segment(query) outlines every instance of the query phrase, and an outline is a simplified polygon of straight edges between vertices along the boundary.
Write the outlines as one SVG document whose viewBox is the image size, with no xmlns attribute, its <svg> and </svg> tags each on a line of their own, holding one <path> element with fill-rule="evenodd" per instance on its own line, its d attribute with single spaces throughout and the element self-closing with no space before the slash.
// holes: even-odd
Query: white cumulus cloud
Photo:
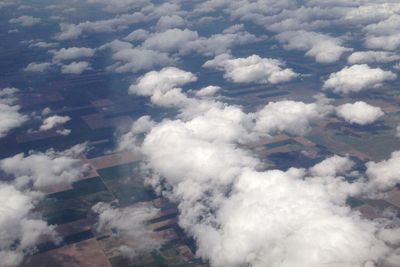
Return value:
<svg viewBox="0 0 400 267">
<path fill-rule="evenodd" d="M 336 114 L 347 122 L 361 125 L 365 125 L 373 123 L 385 114 L 384 113 L 381 108 L 370 105 L 362 101 L 356 101 L 358 102 L 344 104 L 336 107 Z"/>
<path fill-rule="evenodd" d="M 328 90 L 326 89 L 332 90 L 337 93 L 341 93 L 346 94 L 354 92 L 358 92 L 364 90 L 373 88 L 377 88 L 381 86 L 383 82 L 393 80 L 397 78 L 397 75 L 390 71 L 386 71 L 379 68 L 372 68 L 365 64 L 357 64 L 349 67 L 346 67 L 339 71 L 335 73 L 330 74 L 329 78 L 324 82 L 323 89 Z"/>
<path fill-rule="evenodd" d="M 29 119 L 27 116 L 22 114 L 19 112 L 20 106 L 15 104 L 16 100 L 17 102 L 16 94 L 19 90 L 15 88 L 4 88 L 0 90 L 0 138 L 6 136 L 11 130 L 20 126 Z"/>
<path fill-rule="evenodd" d="M 341 39 L 337 38 L 324 34 L 315 32 L 301 31 L 291 31 L 278 34 L 276 37 L 281 43 L 284 43 L 284 48 L 290 50 L 299 50 L 306 51 L 306 56 L 314 57 L 317 62 L 322 63 L 332 63 L 338 61 L 343 53 L 353 50 L 342 45 L 343 41 Z"/>
<path fill-rule="evenodd" d="M 227 54 L 222 54 L 206 62 L 202 67 L 210 68 L 214 68 L 225 71 L 224 77 L 229 80 L 238 83 L 252 83 L 271 84 L 275 84 L 289 81 L 299 76 L 292 69 L 286 68 L 284 63 L 280 60 L 268 58 L 262 58 L 257 55 L 253 55 L 246 58 L 234 58 Z"/>
</svg>

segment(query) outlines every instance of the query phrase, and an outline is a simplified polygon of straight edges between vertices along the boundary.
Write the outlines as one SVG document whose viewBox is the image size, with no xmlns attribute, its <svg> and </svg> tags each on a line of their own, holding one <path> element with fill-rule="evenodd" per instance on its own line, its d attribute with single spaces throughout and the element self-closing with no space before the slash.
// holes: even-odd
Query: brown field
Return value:
<svg viewBox="0 0 400 267">
<path fill-rule="evenodd" d="M 127 130 L 129 129 L 133 121 L 129 116 L 123 116 L 112 118 L 105 118 L 99 113 L 95 113 L 97 114 L 93 114 L 82 116 L 82 118 L 86 123 L 92 130 L 110 127 L 117 127 L 122 129 L 126 131 Z"/>
<path fill-rule="evenodd" d="M 61 224 L 56 226 L 56 231 L 62 236 L 66 236 L 86 231 L 91 230 L 94 222 L 86 218 L 84 219 L 77 220 L 69 223 Z"/>
<path fill-rule="evenodd" d="M 118 165 L 129 163 L 136 161 L 141 160 L 141 156 L 137 154 L 135 154 L 130 151 L 121 151 L 123 152 L 119 152 L 112 154 L 99 157 L 90 159 L 86 159 L 85 162 L 89 163 L 91 165 L 96 169 L 101 169 L 111 167 Z"/>
<path fill-rule="evenodd" d="M 89 267 L 112 267 L 98 243 L 96 239 L 92 238 L 87 240 L 70 245 L 66 246 L 29 257 L 25 261 L 20 267 Z"/>
<path fill-rule="evenodd" d="M 36 93 L 29 93 L 23 94 L 20 98 L 20 105 L 23 107 L 27 107 L 33 105 L 44 104 L 44 103 L 60 101 L 64 100 L 63 96 L 58 92 L 53 90 L 48 90 L 50 91 L 44 91 Z"/>
<path fill-rule="evenodd" d="M 365 218 L 370 219 L 372 220 L 380 217 L 377 209 L 367 204 L 363 205 L 358 208 L 361 213 Z"/>
<path fill-rule="evenodd" d="M 399 208 L 400 208 L 400 190 L 396 188 L 394 189 L 387 193 L 389 194 L 385 200 L 391 204 Z"/>
<path fill-rule="evenodd" d="M 302 136 L 297 136 L 299 137 L 295 137 L 294 140 L 305 146 L 316 146 L 314 145 L 316 144 Z"/>
<path fill-rule="evenodd" d="M 47 131 L 37 132 L 28 133 L 22 134 L 17 135 L 16 139 L 17 143 L 22 143 L 29 142 L 37 140 L 45 139 L 57 136 L 62 136 L 61 134 L 57 133 L 57 130 L 61 130 L 64 128 L 59 128 L 55 129 L 52 129 Z"/>
</svg>

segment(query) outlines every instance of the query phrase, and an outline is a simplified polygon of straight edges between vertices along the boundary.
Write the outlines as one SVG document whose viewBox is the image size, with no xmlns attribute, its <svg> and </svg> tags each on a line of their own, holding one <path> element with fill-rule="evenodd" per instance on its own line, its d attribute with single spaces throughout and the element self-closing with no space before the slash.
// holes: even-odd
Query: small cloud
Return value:
<svg viewBox="0 0 400 267">
<path fill-rule="evenodd" d="M 257 55 L 253 55 L 246 58 L 233 58 L 227 54 L 222 54 L 206 62 L 202 67 L 210 68 L 214 68 L 225 71 L 224 78 L 225 78 L 236 83 L 252 83 L 271 84 L 275 84 L 289 81 L 299 76 L 292 69 L 284 68 L 285 64 L 280 60 L 268 58 L 262 58 Z"/>
<path fill-rule="evenodd" d="M 71 47 L 69 48 L 60 48 L 62 49 L 56 51 L 52 51 L 53 55 L 53 61 L 55 62 L 59 62 L 67 60 L 72 60 L 82 58 L 87 58 L 92 57 L 95 53 L 95 49 L 83 47 Z"/>
<path fill-rule="evenodd" d="M 53 115 L 55 116 L 48 117 L 44 120 L 42 125 L 40 126 L 39 130 L 42 131 L 47 131 L 54 128 L 64 124 L 71 120 L 72 119 L 68 116 L 63 116 Z"/>
<path fill-rule="evenodd" d="M 61 69 L 61 72 L 64 74 L 80 74 L 87 70 L 91 69 L 90 65 L 88 62 L 84 61 L 79 61 L 81 62 L 73 62 L 67 65 L 63 65 Z"/>
<path fill-rule="evenodd" d="M 22 26 L 27 27 L 32 26 L 41 22 L 41 20 L 40 18 L 36 18 L 32 16 L 19 16 L 21 17 L 11 19 L 10 18 L 9 23 L 16 24 L 18 24 Z"/>
<path fill-rule="evenodd" d="M 48 62 L 43 63 L 39 63 L 33 62 L 31 63 L 29 63 L 24 69 L 24 71 L 31 72 L 44 72 L 50 68 L 52 64 Z"/>
<path fill-rule="evenodd" d="M 373 123 L 385 114 L 384 113 L 381 108 L 370 105 L 362 101 L 358 101 L 352 104 L 348 103 L 336 107 L 336 115 L 342 118 L 349 123 L 361 125 L 365 125 Z"/>
</svg>

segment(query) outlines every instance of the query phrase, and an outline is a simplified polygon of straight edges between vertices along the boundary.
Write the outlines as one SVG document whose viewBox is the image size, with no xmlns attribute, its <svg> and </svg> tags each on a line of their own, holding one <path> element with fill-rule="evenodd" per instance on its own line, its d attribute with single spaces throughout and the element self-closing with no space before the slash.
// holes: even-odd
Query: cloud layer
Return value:
<svg viewBox="0 0 400 267">
<path fill-rule="evenodd" d="M 346 206 L 347 197 L 374 192 L 387 187 L 376 188 L 372 185 L 398 181 L 391 173 L 381 178 L 373 172 L 382 165 L 392 164 L 392 158 L 389 162 L 368 163 L 366 177 L 356 173 L 358 181 L 350 184 L 342 175 L 350 174 L 354 165 L 348 158 L 335 156 L 314 166 L 310 170 L 291 168 L 286 171 L 276 170 L 265 170 L 262 163 L 239 144 L 256 141 L 261 137 L 285 132 L 295 135 L 306 133 L 311 123 L 330 113 L 333 108 L 322 98 L 312 104 L 287 100 L 269 103 L 255 113 L 245 113 L 239 107 L 208 99 L 190 98 L 177 87 L 195 80 L 193 74 L 177 69 L 165 69 L 158 72 L 151 72 L 138 79 L 131 87 L 131 93 L 149 96 L 155 104 L 171 101 L 170 94 L 180 97 L 180 101 L 173 102 L 180 113 L 176 118 L 166 119 L 158 123 L 152 122 L 146 117 L 132 127 L 132 131 L 122 138 L 121 148 L 134 148 L 144 155 L 149 173 L 147 180 L 157 192 L 162 193 L 179 203 L 179 225 L 197 241 L 197 255 L 210 261 L 211 266 L 353 266 L 373 266 L 382 262 L 388 257 L 396 257 L 396 253 L 388 244 L 388 239 L 377 233 L 396 229 L 386 229 L 385 225 L 363 219 L 359 213 Z M 146 132 L 143 142 L 134 137 L 139 132 Z"/>
</svg>

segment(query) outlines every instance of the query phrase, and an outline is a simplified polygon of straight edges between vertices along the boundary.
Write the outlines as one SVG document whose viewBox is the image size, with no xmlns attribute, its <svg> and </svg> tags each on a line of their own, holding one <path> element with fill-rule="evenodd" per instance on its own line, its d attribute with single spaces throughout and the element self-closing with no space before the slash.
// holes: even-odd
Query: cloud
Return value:
<svg viewBox="0 0 400 267">
<path fill-rule="evenodd" d="M 214 96 L 220 89 L 221 91 L 221 87 L 217 86 L 209 86 L 205 87 L 200 89 L 201 90 L 196 91 L 195 95 L 198 97 L 207 97 Z"/>
<path fill-rule="evenodd" d="M 189 42 L 197 40 L 199 37 L 197 32 L 186 29 L 183 30 L 179 29 L 169 29 L 160 33 L 156 33 L 151 35 L 146 39 L 142 45 L 146 48 L 163 52 L 175 52 L 182 48 L 186 46 Z"/>
<path fill-rule="evenodd" d="M 329 79 L 324 82 L 323 89 L 328 90 L 326 89 L 332 90 L 337 93 L 341 93 L 346 94 L 354 92 L 358 92 L 364 90 L 372 88 L 377 88 L 381 86 L 383 82 L 393 80 L 397 78 L 397 75 L 390 71 L 385 71 L 379 68 L 371 68 L 365 64 L 358 64 L 348 67 L 344 68 L 338 72 L 330 74 Z"/>
<path fill-rule="evenodd" d="M 229 52 L 232 46 L 259 41 L 261 39 L 243 30 L 243 27 L 231 27 L 219 34 L 215 34 L 208 37 L 200 37 L 197 32 L 192 30 L 175 28 L 166 30 L 161 32 L 150 33 L 142 29 L 136 30 L 130 33 L 124 40 L 129 41 L 143 41 L 140 45 L 135 47 L 130 43 L 121 41 L 117 39 L 100 47 L 100 49 L 110 48 L 113 52 L 112 58 L 117 62 L 107 68 L 116 72 L 137 72 L 141 70 L 146 70 L 160 66 L 175 65 L 180 56 L 188 55 L 192 53 L 197 53 L 202 55 L 209 56 Z"/>
<path fill-rule="evenodd" d="M 373 123 L 379 119 L 385 113 L 379 107 L 375 107 L 366 103 L 362 101 L 358 101 L 352 104 L 348 103 L 336 107 L 336 112 L 338 116 L 342 118 L 346 121 L 354 124 L 365 125 Z"/>
<path fill-rule="evenodd" d="M 112 57 L 116 62 L 115 64 L 108 67 L 108 69 L 119 73 L 130 72 L 136 72 L 142 70 L 146 70 L 151 69 L 155 67 L 160 66 L 170 65 L 175 63 L 175 59 L 172 58 L 166 53 L 150 50 L 140 47 L 135 49 L 132 44 L 119 40 L 115 40 L 100 47 L 102 49 L 110 48 L 113 53 Z"/>
<path fill-rule="evenodd" d="M 332 63 L 338 61 L 343 53 L 353 50 L 343 46 L 341 39 L 329 36 L 325 34 L 314 32 L 309 32 L 300 30 L 302 31 L 292 31 L 280 33 L 276 37 L 279 42 L 284 43 L 284 48 L 290 50 L 299 50 L 306 51 L 306 56 L 314 57 L 317 62 L 322 63 Z"/>
<path fill-rule="evenodd" d="M 141 41 L 146 40 L 150 33 L 147 31 L 143 29 L 137 29 L 139 30 L 135 30 L 129 34 L 129 35 L 124 38 L 124 40 L 132 42 L 135 41 Z"/>
<path fill-rule="evenodd" d="M 196 76 L 189 72 L 183 71 L 177 68 L 173 67 L 168 67 L 163 69 L 160 71 L 152 71 L 147 73 L 143 76 L 138 78 L 136 84 L 130 86 L 129 91 L 131 93 L 146 96 L 150 96 L 154 94 L 161 93 L 165 93 L 173 88 L 178 87 L 197 80 Z"/>
<path fill-rule="evenodd" d="M 38 42 L 33 42 L 30 44 L 29 45 L 30 48 L 34 47 L 35 48 L 53 48 L 58 46 L 58 43 L 51 43 L 40 41 Z"/>
<path fill-rule="evenodd" d="M 55 62 L 59 62 L 67 60 L 72 60 L 81 58 L 86 57 L 84 58 L 92 57 L 95 53 L 95 49 L 88 48 L 84 47 L 71 47 L 69 48 L 61 48 L 60 50 L 56 51 L 52 51 L 53 55 L 53 61 Z"/>
<path fill-rule="evenodd" d="M 54 128 L 64 124 L 71 120 L 72 119 L 68 116 L 61 116 L 56 115 L 48 117 L 43 121 L 43 123 L 38 130 L 42 131 L 47 131 Z"/>
<path fill-rule="evenodd" d="M 36 205 L 45 195 L 40 191 L 49 186 L 71 183 L 81 178 L 88 170 L 86 165 L 83 165 L 77 157 L 86 149 L 86 145 L 77 145 L 67 150 L 60 152 L 49 150 L 44 153 L 31 151 L 29 155 L 20 154 L 4 159 L 0 160 L 0 171 L 4 174 L 13 179 L 6 183 L 4 182 L 0 183 L 0 241 L 0 256 L 2 260 L 1 265 L 7 267 L 16 266 L 21 263 L 25 256 L 35 253 L 37 244 L 49 241 L 57 243 L 61 241 L 55 230 L 55 227 L 46 223 L 41 217 L 36 209 Z"/>
<path fill-rule="evenodd" d="M 90 64 L 89 62 L 84 61 L 80 61 L 78 62 L 73 62 L 67 65 L 62 65 L 61 69 L 61 73 L 66 74 L 80 74 L 87 70 L 91 69 Z"/>
<path fill-rule="evenodd" d="M 146 225 L 149 220 L 155 218 L 160 211 L 152 206 L 137 204 L 136 205 L 122 208 L 116 208 L 106 203 L 100 202 L 91 208 L 98 214 L 97 231 L 104 233 L 110 233 L 126 240 L 135 241 L 131 246 L 123 246 L 119 248 L 123 254 L 127 254 L 128 257 L 132 259 L 139 255 L 143 255 L 143 253 L 148 253 L 161 247 L 163 241 L 154 238 L 154 232 L 149 228 Z"/>
<path fill-rule="evenodd" d="M 15 96 L 19 89 L 13 88 L 4 88 L 0 90 L 0 138 L 5 136 L 13 129 L 19 127 L 28 120 L 28 116 L 19 113 L 20 106 L 16 105 L 15 103 L 17 100 L 16 96 Z"/>
<path fill-rule="evenodd" d="M 400 163 L 400 151 L 394 151 L 389 159 L 378 162 L 371 161 L 366 164 L 367 168 L 366 173 L 370 179 L 370 183 L 369 187 L 373 190 L 386 190 L 391 188 L 400 182 L 400 173 L 398 167 Z"/>
<path fill-rule="evenodd" d="M 157 5 L 150 3 L 142 8 L 140 11 L 127 14 L 118 15 L 113 18 L 94 21 L 87 21 L 76 24 L 60 23 L 60 32 L 56 35 L 56 39 L 60 41 L 71 40 L 76 39 L 84 34 L 93 33 L 106 33 L 120 31 L 127 29 L 130 25 L 138 23 L 156 20 L 163 16 L 175 16 L 173 15 L 183 16 L 186 12 L 181 10 L 179 3 L 171 3 L 167 2 Z M 129 1 L 112 1 L 94 0 L 94 1 L 103 3 L 114 7 L 117 6 L 125 10 L 125 6 L 130 6 L 147 2 Z"/>
<path fill-rule="evenodd" d="M 25 188 L 31 185 L 36 189 L 40 190 L 49 186 L 61 184 L 69 184 L 80 179 L 87 170 L 87 166 L 82 164 L 80 160 L 76 158 L 83 150 L 85 146 L 78 145 L 67 150 L 60 152 L 49 150 L 43 153 L 41 152 L 33 152 L 27 155 L 20 153 L 8 158 L 2 159 L 0 162 L 0 170 L 7 174 L 15 177 L 14 183 L 17 188 Z"/>
<path fill-rule="evenodd" d="M 46 236 L 50 239 L 57 240 L 57 236 L 53 226 L 49 226 L 46 222 L 37 217 L 34 212 L 34 205 L 38 198 L 34 193 L 31 194 L 20 191 L 11 185 L 0 183 L 0 238 L 2 241 L 0 244 L 0 254 L 2 261 L 2 266 L 7 267 L 15 266 L 22 262 L 24 255 L 35 251 L 35 245 Z"/>
<path fill-rule="evenodd" d="M 27 27 L 32 26 L 41 22 L 41 20 L 40 18 L 36 18 L 31 16 L 21 16 L 17 18 L 13 18 L 9 20 L 9 23 L 15 24 L 19 24 L 21 26 Z"/>
<path fill-rule="evenodd" d="M 350 64 L 371 63 L 385 63 L 389 62 L 398 61 L 400 60 L 400 55 L 397 54 L 392 52 L 380 51 L 364 51 L 360 52 L 355 52 L 350 55 L 346 61 Z"/>
<path fill-rule="evenodd" d="M 33 72 L 44 72 L 50 68 L 52 64 L 48 62 L 41 63 L 31 62 L 33 63 L 29 63 L 24 69 L 24 71 Z"/>
<path fill-rule="evenodd" d="M 344 174 L 348 172 L 353 168 L 354 164 L 354 162 L 347 157 L 343 157 L 336 155 L 333 156 L 322 161 L 315 165 L 309 170 L 312 175 L 312 176 L 327 177 L 327 176 L 334 177 L 338 175 L 339 174 Z"/>
<path fill-rule="evenodd" d="M 182 28 L 187 24 L 185 20 L 181 16 L 175 15 L 171 15 L 173 16 L 166 15 L 168 16 L 161 16 L 156 25 L 156 29 L 159 31 L 175 28 Z"/>
<path fill-rule="evenodd" d="M 137 141 L 138 143 L 137 137 L 138 135 L 146 133 L 150 131 L 155 124 L 155 123 L 151 118 L 151 117 L 146 115 L 141 117 L 134 122 L 129 132 L 123 135 L 119 140 L 118 146 L 119 150 L 125 150 L 129 149 L 134 151 L 138 151 L 137 148 Z"/>
<path fill-rule="evenodd" d="M 396 50 L 400 45 L 400 35 L 397 30 L 400 25 L 400 16 L 397 14 L 393 14 L 387 18 L 378 22 L 374 24 L 369 24 L 362 29 L 366 32 L 365 45 L 366 47 L 372 49 Z"/>
<path fill-rule="evenodd" d="M 316 165 L 309 170 L 291 168 L 286 171 L 268 170 L 243 146 L 238 145 L 257 141 L 260 137 L 285 132 L 293 135 L 306 133 L 311 123 L 330 112 L 332 108 L 326 99 L 319 97 L 315 103 L 306 103 L 287 100 L 269 103 L 255 113 L 244 113 L 239 106 L 230 105 L 207 98 L 190 98 L 181 91 L 177 92 L 185 102 L 176 106 L 179 111 L 177 116 L 157 123 L 146 117 L 141 118 L 136 127 L 122 139 L 125 147 L 139 151 L 143 154 L 148 172 L 147 183 L 179 203 L 179 225 L 196 240 L 197 255 L 210 262 L 211 266 L 322 266 L 327 264 L 331 266 L 366 266 L 396 254 L 378 234 L 385 226 L 361 218 L 359 213 L 350 209 L 346 204 L 347 197 L 359 194 L 370 185 L 363 180 L 351 184 L 338 174 L 352 173 L 353 163 L 346 157 L 334 156 Z M 171 74 L 151 72 L 138 79 L 131 87 L 131 92 L 141 95 L 165 97 L 193 79 L 191 74 L 174 68 Z M 144 140 L 136 138 L 137 133 L 145 134 Z M 129 146 L 130 139 L 134 146 Z M 174 79 L 165 81 L 166 77 Z"/>
<path fill-rule="evenodd" d="M 115 12 L 125 12 L 134 9 L 142 8 L 152 3 L 148 0 L 97 0 L 86 0 L 88 3 L 93 4 L 99 4 L 103 6 L 106 11 Z"/>
<path fill-rule="evenodd" d="M 116 16 L 115 18 L 104 20 L 94 21 L 90 21 L 82 22 L 78 24 L 74 24 L 60 23 L 60 32 L 56 35 L 56 39 L 60 41 L 71 40 L 76 39 L 85 33 L 98 33 L 111 32 L 120 30 L 124 29 L 128 26 L 145 20 L 145 16 L 141 13 L 136 12 L 132 14 L 127 14 Z"/>
<path fill-rule="evenodd" d="M 230 52 L 230 48 L 235 46 L 259 41 L 261 39 L 246 31 L 241 27 L 235 27 L 233 28 L 229 28 L 221 33 L 212 35 L 208 37 L 203 37 L 198 35 L 197 31 L 192 31 L 188 29 L 169 29 L 163 32 L 151 34 L 143 43 L 142 46 L 148 49 L 171 53 L 177 53 L 181 55 L 186 55 L 195 52 L 202 55 L 208 56 L 221 54 Z"/>
<path fill-rule="evenodd" d="M 394 51 L 400 47 L 400 34 L 391 34 L 393 35 L 373 36 L 368 36 L 365 42 L 365 46 L 368 48 L 373 49 L 382 49 Z"/>
<path fill-rule="evenodd" d="M 320 118 L 322 118 L 330 112 L 330 106 L 322 105 L 318 103 L 312 103 L 308 104 L 298 101 L 285 100 L 281 101 L 268 103 L 264 108 L 257 112 L 257 118 L 255 128 L 258 132 L 273 134 L 285 131 L 291 134 L 304 134 L 309 130 L 310 124 Z"/>
<path fill-rule="evenodd" d="M 224 78 L 225 78 L 236 83 L 250 83 L 273 84 L 290 81 L 298 76 L 292 69 L 286 68 L 284 63 L 280 60 L 268 58 L 262 58 L 257 55 L 253 55 L 246 58 L 239 58 L 233 59 L 230 55 L 222 54 L 206 62 L 202 67 L 210 68 L 214 68 L 225 71 Z"/>
</svg>

